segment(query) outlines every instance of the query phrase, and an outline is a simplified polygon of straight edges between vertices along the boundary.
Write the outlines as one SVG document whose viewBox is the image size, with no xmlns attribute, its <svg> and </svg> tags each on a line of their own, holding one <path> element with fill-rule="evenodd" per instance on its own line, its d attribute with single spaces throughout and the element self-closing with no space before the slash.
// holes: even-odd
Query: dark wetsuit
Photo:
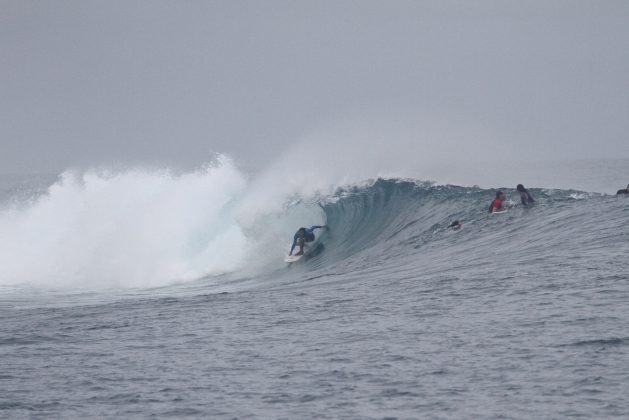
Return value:
<svg viewBox="0 0 629 420">
<path fill-rule="evenodd" d="M 629 189 L 622 189 L 617 191 L 617 195 L 625 194 L 629 194 Z"/>
<path fill-rule="evenodd" d="M 304 242 L 311 242 L 315 240 L 314 230 L 317 229 L 323 228 L 323 226 L 316 225 L 309 228 L 303 228 L 305 230 L 304 235 Z M 300 237 L 299 233 L 302 228 L 301 228 L 295 233 L 294 238 L 294 239 L 290 252 L 291 255 L 296 246 L 298 241 Z"/>
<path fill-rule="evenodd" d="M 535 201 L 532 196 L 527 192 L 529 191 L 523 191 L 525 192 L 520 192 L 520 195 L 522 204 L 526 206 L 526 205 L 533 204 Z"/>
</svg>

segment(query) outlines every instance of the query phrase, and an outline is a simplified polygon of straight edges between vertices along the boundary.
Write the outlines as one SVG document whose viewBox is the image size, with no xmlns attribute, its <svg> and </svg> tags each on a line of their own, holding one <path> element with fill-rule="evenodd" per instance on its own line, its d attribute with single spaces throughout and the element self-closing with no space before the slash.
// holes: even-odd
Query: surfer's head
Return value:
<svg viewBox="0 0 629 420">
<path fill-rule="evenodd" d="M 501 199 L 502 201 L 505 197 L 505 196 L 504 192 L 500 191 L 497 191 L 496 195 L 496 199 Z"/>
<path fill-rule="evenodd" d="M 516 188 L 518 192 L 527 192 L 527 191 L 523 185 L 522 184 L 518 184 Z"/>
</svg>

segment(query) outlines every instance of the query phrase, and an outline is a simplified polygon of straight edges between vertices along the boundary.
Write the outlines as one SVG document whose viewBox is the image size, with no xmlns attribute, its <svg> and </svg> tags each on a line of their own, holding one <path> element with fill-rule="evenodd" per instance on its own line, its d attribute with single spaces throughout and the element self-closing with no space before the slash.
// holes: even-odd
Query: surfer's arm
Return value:
<svg viewBox="0 0 629 420">
<path fill-rule="evenodd" d="M 323 225 L 314 225 L 316 226 L 311 226 L 310 231 L 314 231 L 316 229 L 327 228 L 327 226 Z"/>
<path fill-rule="evenodd" d="M 293 252 L 295 247 L 296 247 L 297 241 L 297 237 L 295 237 L 289 253 L 289 256 L 292 255 Z"/>
</svg>

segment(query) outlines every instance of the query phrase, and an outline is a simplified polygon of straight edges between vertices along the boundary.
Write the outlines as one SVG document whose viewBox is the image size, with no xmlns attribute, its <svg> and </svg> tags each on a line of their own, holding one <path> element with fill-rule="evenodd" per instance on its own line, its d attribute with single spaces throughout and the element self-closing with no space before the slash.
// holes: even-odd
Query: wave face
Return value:
<svg viewBox="0 0 629 420">
<path fill-rule="evenodd" d="M 496 190 L 450 186 L 437 186 L 409 181 L 380 179 L 368 187 L 340 190 L 333 201 L 323 206 L 330 231 L 324 238 L 322 251 L 305 263 L 314 277 L 326 274 L 343 275 L 344 279 L 369 277 L 396 280 L 408 278 L 421 279 L 435 276 L 455 276 L 461 278 L 513 278 L 526 274 L 542 279 L 554 276 L 573 277 L 599 275 L 623 275 L 617 264 L 629 250 L 629 233 L 624 229 L 629 211 L 629 200 L 597 194 L 586 194 L 573 191 L 530 189 L 537 202 L 533 207 L 521 206 L 516 193 L 512 194 L 513 207 L 503 214 L 493 215 L 487 212 Z M 448 229 L 448 224 L 459 219 L 464 227 L 459 230 Z"/>
<path fill-rule="evenodd" d="M 0 285 L 31 285 L 58 288 L 150 288 L 200 279 L 220 285 L 220 276 L 229 272 L 231 278 L 260 278 L 264 281 L 300 282 L 305 271 L 311 276 L 339 275 L 356 276 L 419 276 L 434 273 L 474 276 L 495 272 L 513 275 L 522 270 L 532 270 L 543 276 L 567 265 L 576 274 L 594 269 L 606 270 L 611 260 L 627 254 L 627 234 L 618 228 L 626 222 L 628 200 L 603 195 L 579 193 L 575 191 L 531 189 L 538 202 L 533 208 L 523 208 L 514 195 L 515 206 L 505 214 L 491 215 L 486 212 L 495 191 L 476 188 L 431 185 L 410 180 L 380 179 L 367 185 L 338 188 L 326 196 L 294 190 L 273 191 L 274 182 L 251 182 L 228 159 L 222 158 L 214 164 L 192 173 L 176 174 L 169 171 L 146 171 L 66 173 L 43 194 L 5 206 L 0 213 Z M 320 246 L 293 270 L 287 270 L 281 258 L 298 226 L 327 223 L 331 230 L 322 234 Z M 457 231 L 446 228 L 454 220 L 462 220 L 463 228 Z"/>
</svg>

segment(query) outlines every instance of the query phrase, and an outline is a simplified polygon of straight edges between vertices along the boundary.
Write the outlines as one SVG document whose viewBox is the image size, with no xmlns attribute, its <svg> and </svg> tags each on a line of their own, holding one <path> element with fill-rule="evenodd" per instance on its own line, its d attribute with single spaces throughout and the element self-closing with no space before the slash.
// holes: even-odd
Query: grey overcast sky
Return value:
<svg viewBox="0 0 629 420">
<path fill-rule="evenodd" d="M 477 128 L 488 135 L 483 144 L 501 151 L 510 150 L 522 160 L 552 158 L 629 157 L 629 1 L 420 1 L 272 1 L 180 1 L 0 0 L 0 172 L 52 172 L 76 165 L 147 162 L 190 166 L 208 160 L 212 152 L 227 152 L 245 161 L 266 161 L 288 144 L 345 120 L 367 127 L 380 119 L 414 127 L 434 118 L 450 126 Z M 450 147 L 464 146 L 471 140 L 462 129 Z M 369 151 L 369 139 L 355 146 Z M 395 133 L 387 141 L 394 147 Z"/>
</svg>

